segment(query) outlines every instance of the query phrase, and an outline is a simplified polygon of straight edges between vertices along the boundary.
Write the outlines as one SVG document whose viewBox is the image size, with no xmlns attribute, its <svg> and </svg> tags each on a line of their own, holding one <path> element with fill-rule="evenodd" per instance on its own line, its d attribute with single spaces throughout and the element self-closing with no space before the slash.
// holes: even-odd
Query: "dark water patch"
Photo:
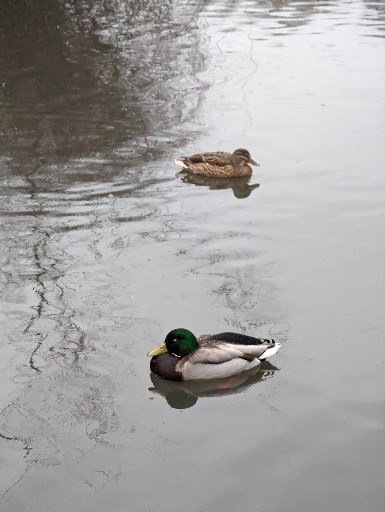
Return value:
<svg viewBox="0 0 385 512">
<path fill-rule="evenodd" d="M 205 85 L 194 76 L 204 63 L 199 49 L 197 27 L 194 19 L 201 9 L 201 5 L 186 5 L 182 13 L 170 2 L 163 5 L 149 1 L 144 3 L 135 2 L 95 4 L 91 2 L 59 2 L 49 5 L 45 2 L 38 8 L 26 0 L 3 3 L 0 23 L 3 51 L 0 64 L 3 70 L 0 94 L 1 115 L 2 153 L 6 161 L 6 173 L 9 177 L 8 186 L 18 177 L 27 181 L 21 192 L 28 190 L 28 176 L 32 175 L 37 191 L 49 192 L 62 189 L 74 181 L 87 182 L 104 181 L 120 174 L 121 167 L 135 167 L 146 159 L 144 151 L 148 150 L 151 159 L 158 158 L 185 137 L 182 130 L 175 131 L 173 127 L 181 121 L 192 116 Z M 186 22 L 190 25 L 188 34 L 180 30 Z M 118 159 L 117 148 L 128 148 Z"/>
</svg>

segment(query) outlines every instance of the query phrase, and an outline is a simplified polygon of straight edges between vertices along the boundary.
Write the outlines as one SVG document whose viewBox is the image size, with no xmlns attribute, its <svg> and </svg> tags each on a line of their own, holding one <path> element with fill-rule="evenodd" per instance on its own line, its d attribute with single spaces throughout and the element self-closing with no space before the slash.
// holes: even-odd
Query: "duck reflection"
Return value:
<svg viewBox="0 0 385 512">
<path fill-rule="evenodd" d="M 184 409 L 189 408 L 195 405 L 199 397 L 216 397 L 229 395 L 239 393 L 244 391 L 251 386 L 273 376 L 273 374 L 279 369 L 266 360 L 259 366 L 248 371 L 222 379 L 199 380 L 193 381 L 176 382 L 164 380 L 152 373 L 150 375 L 153 386 L 149 388 L 149 391 L 164 396 L 170 407 L 177 409 Z"/>
<path fill-rule="evenodd" d="M 189 173 L 185 171 L 182 171 L 177 174 L 183 182 L 192 184 L 198 186 L 205 186 L 212 190 L 222 190 L 231 188 L 235 197 L 241 199 L 249 197 L 252 191 L 260 187 L 260 184 L 249 184 L 250 177 L 226 178 L 222 178 L 203 176 Z"/>
</svg>

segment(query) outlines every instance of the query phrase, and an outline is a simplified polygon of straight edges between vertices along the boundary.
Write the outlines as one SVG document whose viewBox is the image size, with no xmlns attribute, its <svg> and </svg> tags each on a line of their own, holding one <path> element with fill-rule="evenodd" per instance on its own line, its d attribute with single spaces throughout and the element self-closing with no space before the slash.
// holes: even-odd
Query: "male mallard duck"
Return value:
<svg viewBox="0 0 385 512">
<path fill-rule="evenodd" d="M 212 335 L 203 335 L 196 338 L 194 334 L 187 329 L 180 328 L 170 331 L 161 346 L 149 352 L 148 356 L 153 356 L 150 363 L 151 371 L 163 379 L 178 381 L 201 379 L 224 378 L 258 366 L 260 362 L 277 352 L 281 345 L 273 340 L 255 338 L 246 335 L 228 332 Z"/>
<path fill-rule="evenodd" d="M 244 149 L 237 149 L 232 153 L 220 152 L 208 152 L 185 157 L 175 160 L 175 163 L 190 172 L 196 174 L 206 176 L 226 177 L 229 178 L 249 176 L 252 174 L 252 168 L 247 164 L 252 164 L 258 166 L 260 165 L 252 159 L 248 150 Z"/>
</svg>

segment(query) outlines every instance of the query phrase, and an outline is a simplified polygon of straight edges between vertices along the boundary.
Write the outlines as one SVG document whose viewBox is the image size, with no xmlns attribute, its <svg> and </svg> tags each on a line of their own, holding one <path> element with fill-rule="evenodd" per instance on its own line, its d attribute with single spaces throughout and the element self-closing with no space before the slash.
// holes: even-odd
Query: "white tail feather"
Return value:
<svg viewBox="0 0 385 512">
<path fill-rule="evenodd" d="M 183 168 L 187 168 L 187 165 L 181 160 L 175 160 L 175 164 Z"/>
<path fill-rule="evenodd" d="M 276 353 L 279 349 L 281 346 L 281 344 L 280 343 L 276 343 L 271 347 L 267 348 L 266 350 L 259 359 L 261 360 L 265 360 L 266 358 L 270 357 Z"/>
</svg>

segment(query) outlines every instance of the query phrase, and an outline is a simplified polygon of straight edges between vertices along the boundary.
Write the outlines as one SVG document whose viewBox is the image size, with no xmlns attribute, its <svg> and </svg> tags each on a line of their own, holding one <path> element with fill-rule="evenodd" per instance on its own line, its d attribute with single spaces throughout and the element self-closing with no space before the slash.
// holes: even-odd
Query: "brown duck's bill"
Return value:
<svg viewBox="0 0 385 512">
<path fill-rule="evenodd" d="M 260 164 L 252 159 L 250 157 L 250 163 L 256 166 L 260 166 Z"/>
<path fill-rule="evenodd" d="M 156 348 L 150 351 L 147 355 L 150 356 L 156 356 L 164 353 L 167 352 L 166 344 L 164 342 L 163 344 Z"/>
</svg>

